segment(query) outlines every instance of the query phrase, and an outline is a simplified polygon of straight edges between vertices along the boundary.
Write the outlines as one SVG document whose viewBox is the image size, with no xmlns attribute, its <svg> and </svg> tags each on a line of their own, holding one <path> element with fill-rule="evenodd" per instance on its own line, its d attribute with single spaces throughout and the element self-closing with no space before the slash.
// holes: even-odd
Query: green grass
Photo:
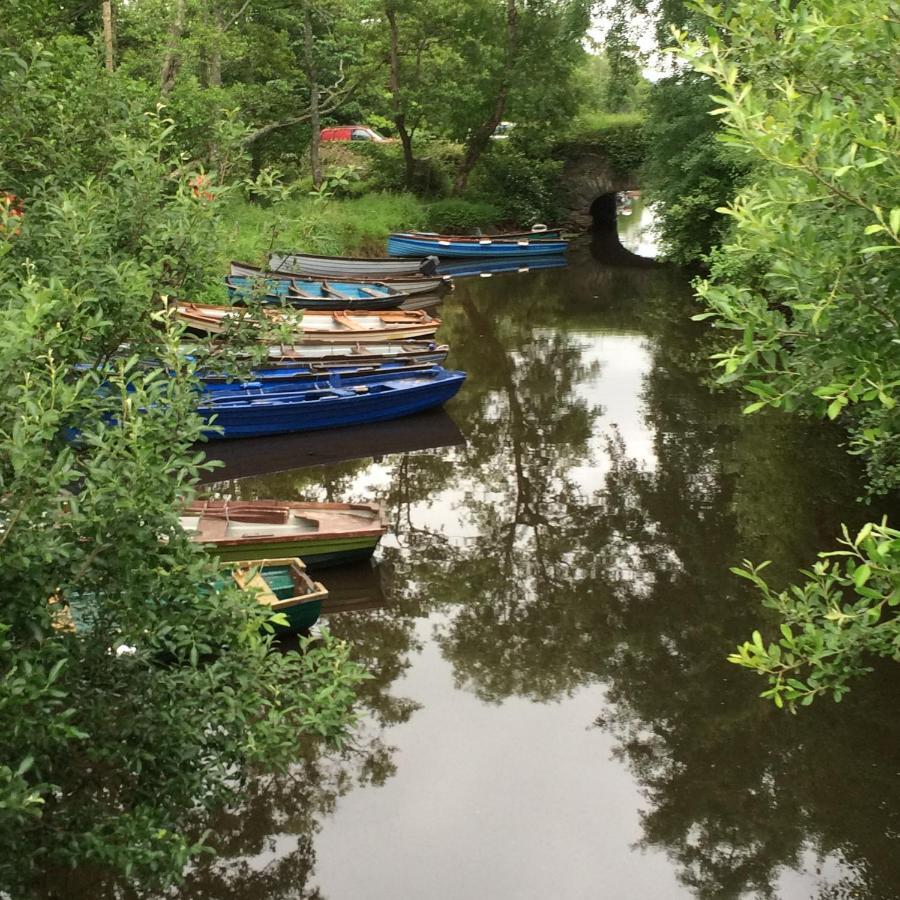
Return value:
<svg viewBox="0 0 900 900">
<path fill-rule="evenodd" d="M 228 235 L 221 249 L 223 265 L 232 259 L 265 266 L 269 252 L 273 250 L 298 250 L 329 255 L 386 255 L 386 239 L 389 232 L 412 228 L 423 228 L 427 223 L 427 206 L 412 194 L 387 194 L 377 193 L 358 198 L 320 201 L 311 197 L 280 202 L 268 207 L 237 200 L 229 205 L 228 214 L 232 221 Z"/>
</svg>

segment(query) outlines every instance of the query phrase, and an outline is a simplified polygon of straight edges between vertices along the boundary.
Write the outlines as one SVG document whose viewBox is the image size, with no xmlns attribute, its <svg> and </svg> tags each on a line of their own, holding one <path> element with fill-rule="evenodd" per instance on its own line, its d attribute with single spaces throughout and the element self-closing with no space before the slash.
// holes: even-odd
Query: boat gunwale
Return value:
<svg viewBox="0 0 900 900">
<path fill-rule="evenodd" d="M 396 257 L 364 257 L 342 256 L 338 257 L 326 255 L 320 255 L 302 252 L 287 252 L 281 253 L 274 251 L 269 253 L 270 260 L 272 256 L 279 256 L 285 258 L 292 257 L 296 257 L 300 258 L 305 257 L 313 259 L 329 261 L 342 261 L 372 263 L 397 263 Z M 428 258 L 429 254 L 427 254 L 421 258 L 420 262 L 424 262 Z M 406 259 L 417 259 L 415 257 Z"/>
<path fill-rule="evenodd" d="M 562 238 L 546 238 L 533 241 L 526 237 L 518 238 L 495 238 L 487 235 L 479 236 L 423 235 L 407 232 L 393 232 L 389 234 L 389 239 L 415 241 L 419 242 L 457 244 L 464 243 L 481 246 L 497 244 L 503 246 L 529 246 L 533 243 L 545 246 L 558 243 L 568 246 L 569 240 Z"/>
</svg>

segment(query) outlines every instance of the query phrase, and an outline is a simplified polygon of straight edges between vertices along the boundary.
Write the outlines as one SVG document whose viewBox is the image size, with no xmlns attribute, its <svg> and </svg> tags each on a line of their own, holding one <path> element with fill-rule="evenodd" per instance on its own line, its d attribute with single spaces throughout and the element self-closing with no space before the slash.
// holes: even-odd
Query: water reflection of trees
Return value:
<svg viewBox="0 0 900 900">
<path fill-rule="evenodd" d="M 461 686 L 494 703 L 515 695 L 549 702 L 594 681 L 605 685 L 607 700 L 595 723 L 616 736 L 616 754 L 629 766 L 647 795 L 642 844 L 670 854 L 684 883 L 701 897 L 777 896 L 778 873 L 813 857 L 840 856 L 853 873 L 824 886 L 820 898 L 887 898 L 900 882 L 893 840 L 900 828 L 896 803 L 875 807 L 871 798 L 895 797 L 897 726 L 877 712 L 890 708 L 890 678 L 871 680 L 839 708 L 823 704 L 792 720 L 757 701 L 753 679 L 723 662 L 728 649 L 762 616 L 756 602 L 727 572 L 740 555 L 774 558 L 781 575 L 804 563 L 851 509 L 852 485 L 843 456 L 809 429 L 776 417 L 742 418 L 730 399 L 708 392 L 697 376 L 703 365 L 682 284 L 664 269 L 578 268 L 462 285 L 446 308 L 443 338 L 453 345 L 452 364 L 471 373 L 469 381 L 450 409 L 467 438 L 465 449 L 400 455 L 391 461 L 386 499 L 398 545 L 385 548 L 382 571 L 388 606 L 363 616 L 334 616 L 331 628 L 353 642 L 356 657 L 376 675 L 362 697 L 368 719 L 357 750 L 340 759 L 313 754 L 291 779 L 254 784 L 241 810 L 228 811 L 213 825 L 221 857 L 193 869 L 183 896 L 312 898 L 316 823 L 353 784 L 384 781 L 393 772 L 390 748 L 378 738 L 416 709 L 391 691 L 418 650 L 415 621 L 440 609 L 438 641 Z M 601 410 L 576 390 L 599 373 L 586 364 L 570 332 L 602 330 L 647 335 L 653 364 L 644 382 L 643 415 L 652 438 L 654 461 L 636 460 L 615 430 L 600 449 L 593 437 Z M 230 494 L 349 499 L 367 464 L 351 463 L 219 486 Z M 601 487 L 586 490 L 574 472 L 603 466 Z M 421 512 L 433 504 L 450 504 L 453 512 L 439 526 Z"/>
<path fill-rule="evenodd" d="M 478 391 L 467 391 L 459 417 L 469 445 L 455 460 L 454 482 L 464 487 L 457 514 L 474 536 L 463 542 L 420 528 L 394 562 L 410 594 L 453 610 L 436 637 L 460 684 L 496 703 L 513 694 L 548 701 L 594 680 L 606 684 L 609 703 L 597 721 L 617 736 L 618 753 L 644 786 L 650 805 L 644 817 L 644 845 L 664 849 L 676 861 L 682 881 L 701 897 L 776 896 L 779 871 L 802 866 L 809 856 L 839 856 L 856 873 L 823 889 L 823 896 L 890 897 L 900 880 L 890 838 L 900 827 L 896 806 L 874 809 L 870 798 L 895 794 L 897 727 L 878 718 L 882 690 L 875 681 L 841 709 L 824 705 L 790 721 L 756 700 L 757 685 L 723 661 L 729 649 L 762 615 L 756 603 L 727 572 L 742 554 L 773 558 L 783 574 L 806 562 L 814 548 L 825 544 L 845 515 L 855 516 L 846 460 L 813 430 L 778 417 L 743 419 L 731 399 L 708 392 L 697 379 L 696 362 L 701 355 L 677 296 L 645 290 L 655 273 L 640 272 L 645 288 L 636 309 L 633 292 L 597 314 L 583 293 L 568 305 L 558 284 L 547 306 L 533 302 L 546 275 L 514 298 L 461 296 L 452 328 L 469 335 L 469 346 L 456 350 L 465 366 L 479 369 Z M 606 324 L 608 313 L 615 328 L 651 333 L 653 365 L 644 385 L 645 420 L 653 436 L 654 464 L 631 458 L 626 443 L 610 433 L 603 488 L 587 496 L 571 476 L 572 466 L 591 462 L 588 440 L 597 411 L 577 402 L 573 388 L 587 376 L 564 331 L 588 318 Z M 414 503 L 416 479 L 434 489 L 430 456 L 407 461 L 390 499 L 400 507 Z M 606 269 L 596 295 L 614 299 Z M 541 329 L 557 317 L 565 324 L 559 331 Z"/>
</svg>

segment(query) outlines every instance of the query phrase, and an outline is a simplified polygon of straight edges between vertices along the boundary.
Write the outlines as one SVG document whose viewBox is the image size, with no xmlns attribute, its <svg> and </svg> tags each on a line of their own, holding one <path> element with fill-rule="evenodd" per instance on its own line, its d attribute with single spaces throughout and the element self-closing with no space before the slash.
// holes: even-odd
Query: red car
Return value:
<svg viewBox="0 0 900 900">
<path fill-rule="evenodd" d="M 358 141 L 389 142 L 389 140 L 370 127 L 361 125 L 348 125 L 344 126 L 334 126 L 323 128 L 320 133 L 320 141 Z"/>
</svg>

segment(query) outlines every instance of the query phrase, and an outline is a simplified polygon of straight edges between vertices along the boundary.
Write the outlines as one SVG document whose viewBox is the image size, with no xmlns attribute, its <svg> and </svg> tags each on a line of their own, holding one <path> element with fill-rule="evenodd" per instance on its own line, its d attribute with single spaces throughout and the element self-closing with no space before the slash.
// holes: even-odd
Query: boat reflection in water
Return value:
<svg viewBox="0 0 900 900">
<path fill-rule="evenodd" d="M 498 274 L 510 272 L 518 272 L 522 273 L 542 269 L 566 267 L 568 258 L 562 254 L 553 255 L 534 257 L 513 257 L 498 259 L 490 259 L 484 258 L 441 263 L 438 268 L 439 274 L 447 274 L 455 277 L 476 276 L 489 277 L 494 274 Z"/>
<path fill-rule="evenodd" d="M 389 454 L 462 445 L 466 442 L 457 425 L 444 409 L 436 409 L 401 419 L 333 430 L 308 432 L 211 444 L 197 444 L 195 448 L 204 450 L 209 458 L 221 460 L 225 466 L 201 473 L 201 481 L 208 483 L 271 474 L 320 465 L 326 465 L 355 459 L 378 458 Z"/>
<path fill-rule="evenodd" d="M 348 612 L 361 612 L 385 608 L 385 595 L 382 583 L 381 565 L 370 561 L 351 565 L 334 568 L 327 573 L 328 597 L 322 602 L 321 615 L 325 617 Z"/>
</svg>

